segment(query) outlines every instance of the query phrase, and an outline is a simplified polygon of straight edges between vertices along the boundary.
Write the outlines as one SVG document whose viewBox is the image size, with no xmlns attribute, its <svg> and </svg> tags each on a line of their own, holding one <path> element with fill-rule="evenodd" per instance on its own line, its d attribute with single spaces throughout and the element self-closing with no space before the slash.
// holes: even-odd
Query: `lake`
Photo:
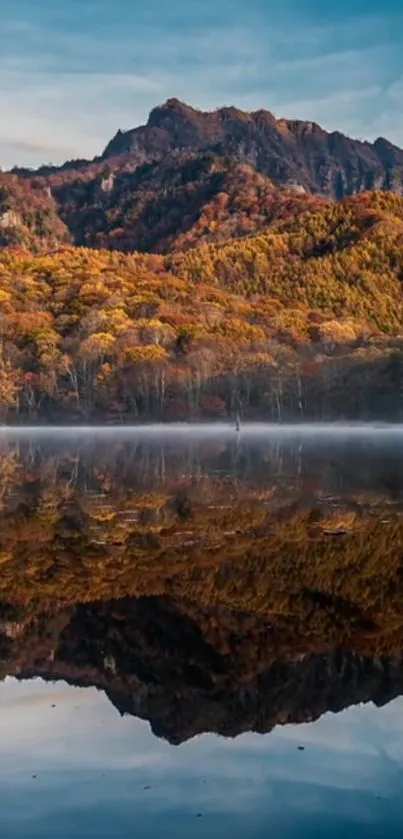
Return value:
<svg viewBox="0 0 403 839">
<path fill-rule="evenodd" d="M 400 837 L 403 829 L 403 732 L 403 428 L 396 426 L 246 426 L 238 433 L 227 425 L 87 429 L 0 429 L 0 829 L 6 839 L 92 839 L 138 837 L 267 837 Z"/>
</svg>

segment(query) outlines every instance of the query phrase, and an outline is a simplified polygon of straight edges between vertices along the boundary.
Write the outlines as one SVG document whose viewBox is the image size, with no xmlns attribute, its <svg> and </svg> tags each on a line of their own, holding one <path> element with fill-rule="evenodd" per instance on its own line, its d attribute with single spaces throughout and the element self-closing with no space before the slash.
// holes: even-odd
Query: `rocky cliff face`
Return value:
<svg viewBox="0 0 403 839">
<path fill-rule="evenodd" d="M 403 693 L 403 661 L 401 653 L 377 658 L 367 658 L 338 649 L 292 650 L 278 658 L 271 629 L 261 618 L 217 607 L 203 608 L 187 602 L 161 597 L 151 597 L 80 606 L 33 615 L 21 609 L 3 610 L 0 626 L 0 649 L 3 673 L 21 678 L 40 677 L 51 680 L 63 679 L 74 685 L 94 686 L 104 691 L 120 713 L 135 715 L 149 721 L 155 734 L 177 744 L 206 731 L 232 737 L 247 731 L 268 732 L 278 725 L 312 721 L 328 711 L 337 712 L 348 706 L 369 701 L 382 705 Z"/>
<path fill-rule="evenodd" d="M 172 150 L 212 151 L 230 156 L 247 163 L 270 178 L 277 186 L 296 186 L 312 193 L 337 198 L 371 189 L 393 189 L 401 193 L 403 189 L 403 151 L 382 138 L 372 143 L 350 139 L 339 132 L 328 133 L 315 123 L 285 119 L 276 119 L 272 113 L 262 110 L 252 113 L 244 112 L 234 108 L 222 108 L 214 112 L 201 112 L 175 99 L 171 99 L 151 112 L 147 125 L 125 132 L 119 131 L 106 148 L 103 157 L 107 159 L 129 154 L 141 162 L 159 159 Z"/>
</svg>

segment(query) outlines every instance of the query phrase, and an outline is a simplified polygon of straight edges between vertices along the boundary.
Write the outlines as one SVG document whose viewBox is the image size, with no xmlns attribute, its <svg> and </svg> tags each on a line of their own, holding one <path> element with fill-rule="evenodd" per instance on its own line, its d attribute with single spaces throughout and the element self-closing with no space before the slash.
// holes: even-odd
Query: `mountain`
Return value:
<svg viewBox="0 0 403 839">
<path fill-rule="evenodd" d="M 381 137 L 373 143 L 352 140 L 338 132 L 328 133 L 315 123 L 275 118 L 270 112 L 262 110 L 251 113 L 228 107 L 212 112 L 199 111 L 174 98 L 151 111 L 147 124 L 126 132 L 118 131 L 101 156 L 91 161 L 71 161 L 60 167 L 43 167 L 36 172 L 15 169 L 12 174 L 12 191 L 24 193 L 19 223 L 8 224 L 3 230 L 2 244 L 30 244 L 40 250 L 47 238 L 31 224 L 39 195 L 48 196 L 46 231 L 50 228 L 54 241 L 62 242 L 69 238 L 74 244 L 115 249 L 160 252 L 185 249 L 203 242 L 214 243 L 258 232 L 280 218 L 291 218 L 303 211 L 321 207 L 320 203 L 375 189 L 403 193 L 403 151 Z"/>
<path fill-rule="evenodd" d="M 245 418 L 270 420 L 401 419 L 403 407 L 403 320 L 401 304 L 403 242 L 403 152 L 381 138 L 371 145 L 328 133 L 315 124 L 277 119 L 268 112 L 247 113 L 228 107 L 206 114 L 173 99 L 151 112 L 147 125 L 116 135 L 101 156 L 91 161 L 72 161 L 58 167 L 0 173 L 0 307 L 3 347 L 0 356 L 0 421 L 55 421 L 223 418 L 241 410 Z"/>
<path fill-rule="evenodd" d="M 199 111 L 175 99 L 171 99 L 151 112 L 147 125 L 125 132 L 119 131 L 105 149 L 103 158 L 107 159 L 130 155 L 140 163 L 161 158 L 173 150 L 212 151 L 230 156 L 252 165 L 258 171 L 269 177 L 275 184 L 296 186 L 309 192 L 337 198 L 368 189 L 394 189 L 401 194 L 403 187 L 403 151 L 381 137 L 373 144 L 350 139 L 339 132 L 328 133 L 316 123 L 285 119 L 276 119 L 270 111 L 261 110 L 251 113 L 228 106 L 212 112 Z"/>
</svg>

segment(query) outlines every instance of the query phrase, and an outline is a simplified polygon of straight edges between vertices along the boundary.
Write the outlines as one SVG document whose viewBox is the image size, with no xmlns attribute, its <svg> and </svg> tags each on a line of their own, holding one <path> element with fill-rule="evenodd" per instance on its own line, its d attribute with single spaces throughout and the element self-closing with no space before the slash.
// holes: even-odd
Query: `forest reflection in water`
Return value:
<svg viewBox="0 0 403 839">
<path fill-rule="evenodd" d="M 326 712 L 369 701 L 382 705 L 403 693 L 403 445 L 403 435 L 396 429 L 295 430 L 237 434 L 232 430 L 124 431 L 111 429 L 106 433 L 6 432 L 0 442 L 0 664 L 2 676 L 36 677 L 101 688 L 119 711 L 149 720 L 155 733 L 176 745 L 206 730 L 232 736 L 248 731 L 268 732 L 277 725 L 314 720 Z"/>
</svg>

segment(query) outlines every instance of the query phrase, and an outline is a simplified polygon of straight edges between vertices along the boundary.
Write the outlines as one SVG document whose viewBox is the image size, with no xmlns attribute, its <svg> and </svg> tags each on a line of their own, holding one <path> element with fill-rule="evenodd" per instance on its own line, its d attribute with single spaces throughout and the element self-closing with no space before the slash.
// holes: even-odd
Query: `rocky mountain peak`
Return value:
<svg viewBox="0 0 403 839">
<path fill-rule="evenodd" d="M 182 121 L 191 120 L 194 118 L 200 117 L 201 113 L 192 107 L 183 102 L 177 98 L 173 97 L 168 99 L 163 103 L 152 109 L 148 117 L 147 126 L 152 127 L 163 127 L 167 120 L 171 121 L 173 119 Z"/>
</svg>

